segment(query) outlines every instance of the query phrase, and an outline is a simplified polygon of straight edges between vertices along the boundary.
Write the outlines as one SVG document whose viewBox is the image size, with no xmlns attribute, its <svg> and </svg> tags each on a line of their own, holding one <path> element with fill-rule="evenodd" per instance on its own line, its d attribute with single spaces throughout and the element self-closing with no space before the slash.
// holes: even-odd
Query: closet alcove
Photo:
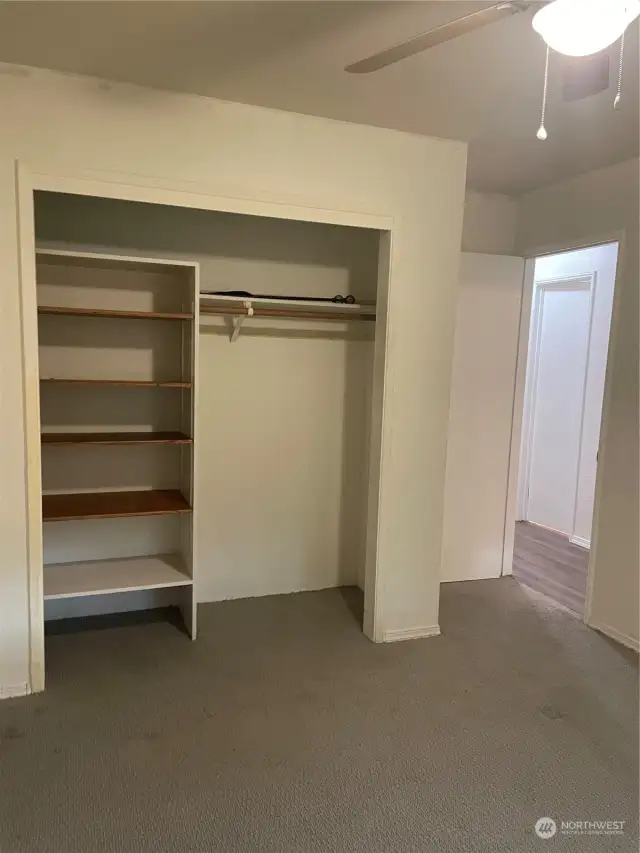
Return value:
<svg viewBox="0 0 640 853">
<path fill-rule="evenodd" d="M 341 586 L 364 587 L 374 346 L 380 233 L 375 230 L 37 191 L 35 195 L 41 410 L 45 619 L 49 621 L 179 604 L 188 632 L 195 636 L 195 603 Z"/>
</svg>

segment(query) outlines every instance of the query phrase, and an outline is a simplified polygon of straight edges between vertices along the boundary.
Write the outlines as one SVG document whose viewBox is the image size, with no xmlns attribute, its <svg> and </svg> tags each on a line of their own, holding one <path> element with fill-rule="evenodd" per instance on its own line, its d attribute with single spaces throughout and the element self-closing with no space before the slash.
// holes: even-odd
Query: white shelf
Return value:
<svg viewBox="0 0 640 853">
<path fill-rule="evenodd" d="M 199 293 L 201 303 L 205 306 L 242 306 L 249 302 L 255 308 L 264 308 L 275 307 L 288 308 L 302 312 L 316 309 L 332 313 L 342 314 L 367 315 L 376 316 L 376 305 L 371 303 L 359 303 L 333 302 L 318 300 L 308 300 L 303 301 L 284 298 L 263 298 L 252 296 L 234 296 L 221 294 L 205 293 Z"/>
<path fill-rule="evenodd" d="M 44 599 L 49 600 L 162 588 L 193 585 L 192 579 L 187 575 L 181 556 L 177 554 L 167 554 L 130 558 L 44 565 Z"/>
<path fill-rule="evenodd" d="M 40 245 L 36 250 L 36 260 L 50 265 L 75 266 L 86 268 L 127 270 L 147 272 L 157 272 L 163 268 L 193 268 L 194 262 L 175 259 L 153 258 L 134 255 L 121 255 L 110 252 L 100 252 L 80 251 L 65 249 L 48 248 Z"/>
</svg>

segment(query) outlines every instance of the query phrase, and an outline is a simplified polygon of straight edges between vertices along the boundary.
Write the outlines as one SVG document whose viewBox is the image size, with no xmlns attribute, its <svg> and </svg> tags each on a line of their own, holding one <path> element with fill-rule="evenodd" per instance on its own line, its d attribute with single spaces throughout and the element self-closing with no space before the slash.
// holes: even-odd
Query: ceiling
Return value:
<svg viewBox="0 0 640 853">
<path fill-rule="evenodd" d="M 562 58 L 552 54 L 547 125 L 549 137 L 545 143 L 534 138 L 539 124 L 545 49 L 530 25 L 531 13 L 514 16 L 369 75 L 346 75 L 343 66 L 446 21 L 491 4 L 461 0 L 353 0 L 326 0 L 201 2 L 140 0 L 71 2 L 10 0 L 0 3 L 0 61 L 42 67 L 202 95 L 469 142 L 469 184 L 477 189 L 515 194 L 567 177 L 639 155 L 638 28 L 633 26 L 626 41 L 626 71 L 622 104 L 614 113 L 612 106 L 617 78 L 617 48 L 613 48 L 610 90 L 575 103 L 563 103 L 560 91 Z"/>
</svg>

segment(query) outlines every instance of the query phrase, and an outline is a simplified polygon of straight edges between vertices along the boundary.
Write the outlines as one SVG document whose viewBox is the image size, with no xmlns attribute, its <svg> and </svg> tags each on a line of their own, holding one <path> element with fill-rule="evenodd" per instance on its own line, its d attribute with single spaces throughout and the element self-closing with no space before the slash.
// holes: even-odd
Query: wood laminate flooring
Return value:
<svg viewBox="0 0 640 853">
<path fill-rule="evenodd" d="M 581 616 L 584 612 L 587 582 L 589 551 L 571 543 L 566 535 L 548 529 L 528 522 L 516 522 L 513 574 L 515 579 L 538 592 L 542 593 Z"/>
</svg>

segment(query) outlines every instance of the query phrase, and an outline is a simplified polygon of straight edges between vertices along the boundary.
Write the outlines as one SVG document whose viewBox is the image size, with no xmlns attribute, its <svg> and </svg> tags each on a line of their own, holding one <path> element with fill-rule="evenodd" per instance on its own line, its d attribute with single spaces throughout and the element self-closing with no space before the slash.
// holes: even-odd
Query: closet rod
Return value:
<svg viewBox="0 0 640 853">
<path fill-rule="evenodd" d="M 356 320 L 375 321 L 375 314 L 369 313 L 358 314 L 354 312 L 345 313 L 322 311 L 296 310 L 276 308 L 254 307 L 251 317 L 275 318 L 280 317 L 294 319 L 349 321 Z M 248 317 L 248 310 L 240 305 L 212 305 L 200 304 L 200 314 L 230 315 Z"/>
</svg>

